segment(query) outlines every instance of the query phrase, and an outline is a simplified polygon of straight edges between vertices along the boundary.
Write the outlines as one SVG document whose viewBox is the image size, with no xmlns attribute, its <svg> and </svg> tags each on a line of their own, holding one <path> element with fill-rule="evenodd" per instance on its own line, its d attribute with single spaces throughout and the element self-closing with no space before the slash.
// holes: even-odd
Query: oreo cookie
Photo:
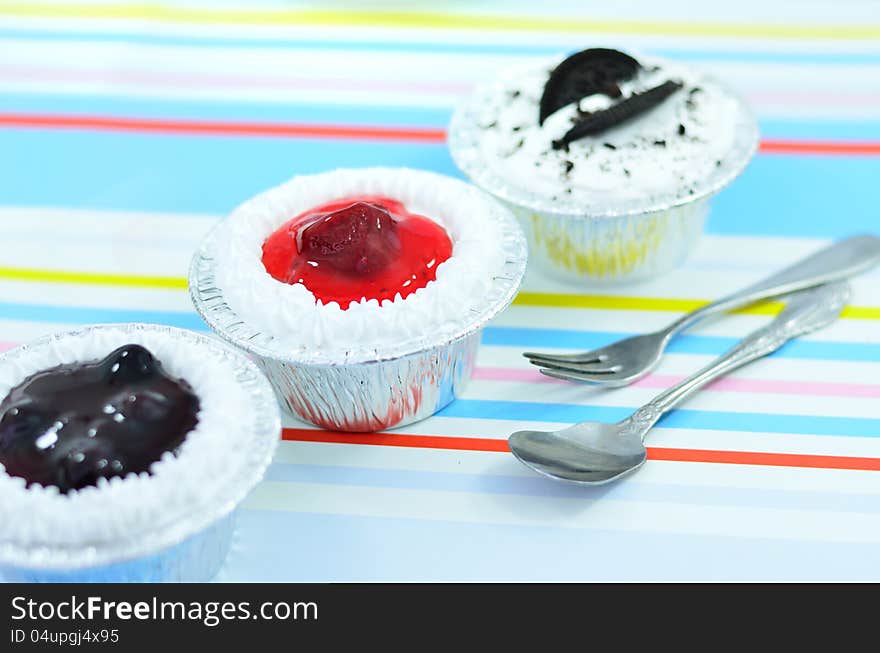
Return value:
<svg viewBox="0 0 880 653">
<path fill-rule="evenodd" d="M 554 149 L 564 149 L 572 142 L 581 138 L 600 133 L 610 128 L 628 121 L 654 108 L 684 86 L 681 82 L 669 80 L 642 93 L 634 93 L 628 98 L 602 111 L 598 111 L 586 116 L 572 127 L 561 139 L 554 141 L 553 145 Z"/>
<path fill-rule="evenodd" d="M 613 49 L 599 48 L 592 48 L 575 53 L 564 60 L 552 71 L 544 87 L 539 109 L 539 124 L 542 125 L 548 116 L 565 106 L 593 94 L 600 93 L 612 98 L 620 97 L 621 92 L 619 84 L 633 78 L 641 67 L 638 61 L 625 53 Z"/>
</svg>

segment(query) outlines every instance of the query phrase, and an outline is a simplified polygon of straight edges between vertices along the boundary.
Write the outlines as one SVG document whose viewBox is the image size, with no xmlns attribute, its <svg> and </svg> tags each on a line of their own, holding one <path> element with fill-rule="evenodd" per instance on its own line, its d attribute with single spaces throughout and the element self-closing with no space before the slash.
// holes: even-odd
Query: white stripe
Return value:
<svg viewBox="0 0 880 653">
<path fill-rule="evenodd" d="M 790 380 L 794 382 L 811 381 L 826 383 L 880 385 L 878 374 L 878 362 L 840 361 L 785 358 L 769 358 L 758 361 L 729 374 L 728 378 L 751 379 L 769 379 Z M 521 354 L 520 348 L 492 346 L 485 345 L 480 348 L 477 361 L 480 366 L 508 368 L 519 370 L 536 370 Z M 656 374 L 681 376 L 690 374 L 713 359 L 711 355 L 681 354 L 665 354 L 658 368 L 654 371 Z"/>
<path fill-rule="evenodd" d="M 487 495 L 459 492 L 279 482 L 262 482 L 243 505 L 252 509 L 476 523 L 485 523 L 626 532 L 673 533 L 712 536 L 755 537 L 788 540 L 808 540 L 832 542 L 880 542 L 880 516 L 871 514 L 821 512 L 817 511 L 744 507 L 687 505 L 672 503 L 626 501 L 603 498 L 591 501 L 588 497 L 556 498 L 515 495 Z"/>
<path fill-rule="evenodd" d="M 0 88 L 13 92 L 89 93 L 101 95 L 206 99 L 271 102 L 302 102 L 452 108 L 475 83 L 491 79 L 506 67 L 539 62 L 547 57 L 481 54 L 406 52 L 357 52 L 358 66 L 351 66 L 351 51 L 266 48 L 197 47 L 130 43 L 121 47 L 115 43 L 30 41 L 19 39 L 0 39 Z M 879 114 L 876 100 L 880 87 L 865 80 L 880 78 L 880 64 L 826 64 L 692 60 L 693 65 L 704 69 L 744 92 L 761 116 L 836 117 L 875 117 Z M 404 85 L 398 91 L 387 86 L 394 83 Z"/>
<path fill-rule="evenodd" d="M 652 311 L 561 308 L 515 305 L 493 321 L 494 326 L 593 331 L 621 331 L 627 328 L 640 332 L 658 330 L 667 326 L 682 313 L 673 311 Z M 768 315 L 725 315 L 698 324 L 687 330 L 688 334 L 704 336 L 739 337 L 770 322 L 773 317 Z M 880 343 L 880 331 L 875 320 L 846 319 L 803 338 L 809 340 L 873 343 Z M 880 306 L 880 290 L 867 279 L 856 281 L 856 289 L 849 303 L 855 306 Z M 703 298 L 717 296 L 718 288 L 707 284 Z M 743 288 L 748 284 L 744 281 L 734 288 Z"/>
<path fill-rule="evenodd" d="M 792 395 L 736 392 L 698 392 L 681 407 L 689 410 L 792 415 L 843 417 L 878 419 L 878 398 L 860 398 Z M 515 401 L 554 404 L 569 404 L 605 407 L 637 407 L 647 403 L 659 393 L 658 389 L 626 387 L 612 390 L 574 383 L 566 384 L 501 383 L 494 381 L 473 380 L 467 386 L 461 398 L 466 399 L 497 401 Z M 812 378 L 821 378 L 821 363 L 814 373 Z"/>
</svg>

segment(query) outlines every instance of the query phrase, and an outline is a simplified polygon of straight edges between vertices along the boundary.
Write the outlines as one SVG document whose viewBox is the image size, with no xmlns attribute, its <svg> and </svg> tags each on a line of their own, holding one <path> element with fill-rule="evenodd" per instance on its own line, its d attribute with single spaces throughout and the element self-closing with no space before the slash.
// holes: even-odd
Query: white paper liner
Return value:
<svg viewBox="0 0 880 653">
<path fill-rule="evenodd" d="M 52 336 L 0 355 L 0 397 L 5 397 L 10 389 L 34 373 L 57 365 L 98 360 L 123 344 L 136 343 L 148 348 L 171 376 L 188 381 L 201 401 L 197 426 L 188 433 L 177 454 L 167 453 L 151 467 L 150 472 L 100 480 L 98 485 L 62 494 L 56 487 L 26 486 L 25 480 L 8 475 L 0 464 L 0 559 L 22 557 L 51 566 L 88 564 L 91 559 L 105 561 L 106 548 L 120 554 L 143 548 L 144 542 L 158 542 L 173 531 L 188 535 L 200 523 L 228 512 L 260 478 L 277 443 L 280 424 L 276 403 L 264 400 L 273 397 L 266 381 L 245 357 L 212 339 L 168 326 L 136 325 L 104 325 Z"/>
<path fill-rule="evenodd" d="M 493 280 L 505 264 L 503 221 L 496 219 L 499 208 L 491 198 L 465 183 L 439 174 L 400 168 L 369 168 L 361 169 L 342 169 L 314 175 L 298 176 L 243 203 L 217 229 L 216 282 L 230 308 L 253 327 L 274 337 L 273 348 L 323 353 L 326 358 L 357 357 L 357 353 L 459 328 L 462 316 L 483 306 L 490 292 Z M 343 310 L 335 302 L 323 306 L 302 284 L 291 285 L 277 281 L 266 272 L 261 260 L 263 242 L 277 227 L 311 207 L 342 197 L 358 194 L 381 194 L 402 201 L 408 211 L 434 219 L 446 229 L 453 243 L 453 255 L 437 268 L 436 280 L 406 297 L 391 301 L 363 300 Z"/>
</svg>

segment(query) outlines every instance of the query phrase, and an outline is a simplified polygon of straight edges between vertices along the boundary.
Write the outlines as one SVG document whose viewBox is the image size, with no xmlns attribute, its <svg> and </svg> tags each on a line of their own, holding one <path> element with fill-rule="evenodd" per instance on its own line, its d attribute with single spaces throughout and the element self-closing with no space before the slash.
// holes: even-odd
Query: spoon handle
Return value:
<svg viewBox="0 0 880 653">
<path fill-rule="evenodd" d="M 830 282 L 842 280 L 868 269 L 880 263 L 880 238 L 869 234 L 862 234 L 834 243 L 771 276 L 748 287 L 700 308 L 682 317 L 667 328 L 670 335 L 709 315 L 745 306 L 754 302 Z"/>
<path fill-rule="evenodd" d="M 847 282 L 837 282 L 792 294 L 785 308 L 772 322 L 748 335 L 735 346 L 708 365 L 678 384 L 666 390 L 636 412 L 632 419 L 637 422 L 654 424 L 659 417 L 706 384 L 738 368 L 773 352 L 790 340 L 828 325 L 836 319 L 849 298 L 850 292 Z"/>
</svg>

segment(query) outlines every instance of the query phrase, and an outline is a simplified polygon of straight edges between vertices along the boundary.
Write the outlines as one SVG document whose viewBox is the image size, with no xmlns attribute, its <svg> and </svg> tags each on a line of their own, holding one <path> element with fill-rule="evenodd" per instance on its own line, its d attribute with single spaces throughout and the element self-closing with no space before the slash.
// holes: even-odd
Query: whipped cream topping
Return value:
<svg viewBox="0 0 880 653">
<path fill-rule="evenodd" d="M 7 352 L 0 357 L 0 398 L 30 375 L 55 366 L 101 359 L 118 347 L 133 342 L 149 349 L 172 377 L 185 379 L 200 399 L 198 422 L 175 453 L 167 452 L 145 472 L 98 480 L 98 484 L 63 494 L 55 486 L 27 485 L 24 479 L 7 474 L 0 463 L 0 559 L 27 559 L 30 566 L 80 566 L 138 554 L 145 547 L 168 546 L 208 525 L 212 519 L 228 512 L 258 480 L 277 444 L 280 425 L 276 402 L 265 380 L 243 356 L 212 339 L 169 327 L 133 324 L 91 327 L 70 333 L 57 334 Z M 245 365 L 252 372 L 242 373 Z"/>
<path fill-rule="evenodd" d="M 637 57 L 642 65 L 634 79 L 619 84 L 623 95 L 618 100 L 596 93 L 551 114 L 542 126 L 538 124 L 539 106 L 545 83 L 559 60 L 509 72 L 482 96 L 476 113 L 479 159 L 512 188 L 523 188 L 547 200 L 583 207 L 619 205 L 632 202 L 650 204 L 658 200 L 682 199 L 700 192 L 699 185 L 717 168 L 724 166 L 743 120 L 741 101 L 713 80 L 677 63 L 646 57 Z M 629 121 L 570 143 L 567 149 L 552 147 L 580 118 L 580 112 L 594 112 L 608 108 L 623 99 L 659 85 L 668 80 L 681 82 L 684 86 L 656 106 Z"/>
<path fill-rule="evenodd" d="M 218 228 L 215 272 L 216 282 L 230 308 L 249 325 L 273 337 L 272 349 L 289 355 L 304 352 L 325 354 L 324 359 L 342 362 L 386 346 L 435 337 L 454 331 L 470 314 L 483 309 L 494 278 L 505 264 L 504 248 L 505 228 L 507 212 L 486 194 L 462 182 L 438 174 L 407 169 L 368 168 L 364 169 L 343 169 L 315 175 L 298 176 L 255 197 L 238 207 Z M 437 267 L 436 279 L 403 299 L 399 294 L 392 300 L 363 299 L 342 310 L 335 301 L 324 305 L 302 284 L 285 284 L 268 275 L 261 260 L 263 241 L 284 222 L 310 208 L 347 195 L 381 194 L 401 201 L 409 211 L 433 219 L 446 229 L 453 243 L 452 257 Z"/>
</svg>

